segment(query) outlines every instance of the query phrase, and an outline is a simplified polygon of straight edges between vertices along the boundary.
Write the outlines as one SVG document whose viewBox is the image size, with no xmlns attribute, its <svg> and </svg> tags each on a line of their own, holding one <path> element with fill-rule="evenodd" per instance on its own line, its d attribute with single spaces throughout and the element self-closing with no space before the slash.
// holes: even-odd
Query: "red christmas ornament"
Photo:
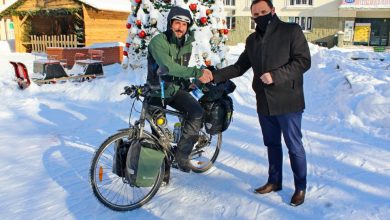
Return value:
<svg viewBox="0 0 390 220">
<path fill-rule="evenodd" d="M 207 21 L 207 17 L 202 17 L 201 16 L 200 21 L 202 24 L 206 24 L 208 20 Z"/>
<path fill-rule="evenodd" d="M 136 20 L 136 24 L 137 26 L 141 26 L 142 24 L 141 20 Z"/>
<path fill-rule="evenodd" d="M 130 47 L 130 43 L 126 43 L 126 47 L 129 48 Z"/>
<path fill-rule="evenodd" d="M 226 36 L 229 32 L 229 30 L 228 29 L 224 29 L 223 32 Z"/>
<path fill-rule="evenodd" d="M 208 16 L 213 13 L 213 10 L 211 9 L 207 9 L 206 12 L 207 17 Z"/>
<path fill-rule="evenodd" d="M 123 56 L 129 57 L 128 56 L 128 52 L 127 51 L 123 51 Z"/>
<path fill-rule="evenodd" d="M 145 38 L 146 36 L 146 35 L 145 31 L 141 30 L 138 34 L 139 37 L 141 38 Z"/>
<path fill-rule="evenodd" d="M 197 4 L 193 3 L 189 5 L 190 10 L 192 11 L 196 11 L 197 9 Z"/>
<path fill-rule="evenodd" d="M 135 3 L 139 4 L 139 2 L 140 4 L 142 0 L 135 0 Z"/>
<path fill-rule="evenodd" d="M 126 26 L 127 29 L 129 29 L 133 26 L 129 23 L 127 23 Z"/>
</svg>

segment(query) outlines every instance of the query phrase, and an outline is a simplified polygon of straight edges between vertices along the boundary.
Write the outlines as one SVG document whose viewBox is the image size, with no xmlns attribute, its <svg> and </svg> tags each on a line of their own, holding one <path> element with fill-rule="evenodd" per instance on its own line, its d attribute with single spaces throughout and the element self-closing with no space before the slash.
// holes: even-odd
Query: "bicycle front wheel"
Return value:
<svg viewBox="0 0 390 220">
<path fill-rule="evenodd" d="M 90 171 L 90 179 L 93 192 L 97 199 L 108 208 L 118 211 L 128 211 L 136 209 L 148 202 L 157 192 L 162 183 L 165 171 L 164 167 L 164 163 L 161 165 L 159 173 L 154 183 L 151 187 L 138 187 L 130 185 L 124 175 L 118 174 L 113 172 L 113 167 L 116 149 L 116 144 L 131 141 L 132 137 L 131 128 L 113 135 L 103 142 L 96 152 L 92 160 Z M 150 136 L 147 132 L 144 136 Z"/>
<path fill-rule="evenodd" d="M 192 152 L 190 155 L 190 164 L 192 171 L 196 173 L 200 173 L 204 172 L 208 170 L 212 167 L 218 156 L 221 147 L 222 141 L 222 133 L 220 132 L 214 135 L 207 134 L 204 127 L 200 131 L 198 140 L 195 144 Z"/>
</svg>

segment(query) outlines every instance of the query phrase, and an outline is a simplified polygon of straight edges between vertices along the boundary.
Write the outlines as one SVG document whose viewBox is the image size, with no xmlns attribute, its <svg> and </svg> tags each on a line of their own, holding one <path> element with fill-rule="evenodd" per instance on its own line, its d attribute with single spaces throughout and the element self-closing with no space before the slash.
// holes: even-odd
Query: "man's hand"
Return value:
<svg viewBox="0 0 390 220">
<path fill-rule="evenodd" d="M 263 74 L 262 75 L 260 78 L 264 84 L 265 84 L 269 85 L 273 83 L 273 80 L 270 72 L 267 72 Z"/>
<path fill-rule="evenodd" d="M 206 69 L 203 69 L 202 71 L 203 75 L 199 78 L 199 82 L 200 81 L 204 84 L 211 82 L 213 80 L 213 76 L 210 70 Z"/>
</svg>

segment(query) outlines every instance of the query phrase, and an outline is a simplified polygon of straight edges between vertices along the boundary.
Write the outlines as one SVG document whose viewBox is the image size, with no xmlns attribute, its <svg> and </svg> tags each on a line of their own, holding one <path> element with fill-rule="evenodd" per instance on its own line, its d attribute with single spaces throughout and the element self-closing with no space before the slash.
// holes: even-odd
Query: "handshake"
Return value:
<svg viewBox="0 0 390 220">
<path fill-rule="evenodd" d="M 212 72 L 208 69 L 203 69 L 202 72 L 203 75 L 199 78 L 199 82 L 200 81 L 204 84 L 208 83 L 212 81 L 213 81 L 213 77 Z"/>
</svg>

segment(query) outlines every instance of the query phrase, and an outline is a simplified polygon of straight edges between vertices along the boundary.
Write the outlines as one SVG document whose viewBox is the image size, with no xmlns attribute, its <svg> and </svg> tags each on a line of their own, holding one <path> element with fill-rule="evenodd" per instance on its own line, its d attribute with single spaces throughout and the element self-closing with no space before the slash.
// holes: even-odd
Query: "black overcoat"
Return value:
<svg viewBox="0 0 390 220">
<path fill-rule="evenodd" d="M 294 23 L 288 23 L 282 22 L 275 14 L 262 37 L 259 30 L 249 35 L 246 41 L 245 49 L 235 64 L 215 71 L 213 72 L 214 78 L 214 82 L 218 83 L 225 80 L 243 75 L 251 66 L 254 73 L 252 87 L 256 94 L 258 113 L 266 116 L 273 115 L 279 115 L 293 112 L 302 111 L 305 107 L 303 87 L 303 74 L 311 67 L 311 59 L 307 41 L 299 25 Z M 261 81 L 260 76 L 266 72 L 270 72 L 273 79 L 274 83 L 270 85 L 266 85 Z"/>
</svg>

